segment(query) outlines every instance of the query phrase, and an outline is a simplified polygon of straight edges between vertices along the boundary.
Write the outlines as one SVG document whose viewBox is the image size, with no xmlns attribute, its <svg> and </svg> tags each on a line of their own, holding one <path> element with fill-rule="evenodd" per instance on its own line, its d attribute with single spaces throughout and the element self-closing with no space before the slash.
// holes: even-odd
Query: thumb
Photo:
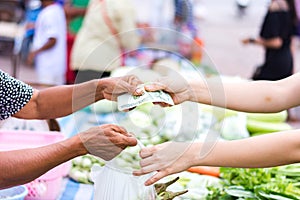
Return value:
<svg viewBox="0 0 300 200">
<path fill-rule="evenodd" d="M 144 86 L 145 90 L 150 92 L 160 90 L 164 90 L 168 87 L 162 83 L 157 82 L 153 82 L 153 83 L 148 84 Z"/>
<path fill-rule="evenodd" d="M 137 140 L 134 136 L 130 135 L 125 137 L 127 138 L 125 139 L 128 146 L 136 146 L 137 144 Z"/>
</svg>

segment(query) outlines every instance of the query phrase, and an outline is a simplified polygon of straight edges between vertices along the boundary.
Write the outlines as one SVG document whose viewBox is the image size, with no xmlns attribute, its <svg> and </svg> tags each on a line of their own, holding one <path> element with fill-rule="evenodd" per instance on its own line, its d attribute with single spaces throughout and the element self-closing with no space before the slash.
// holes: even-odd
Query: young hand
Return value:
<svg viewBox="0 0 300 200">
<path fill-rule="evenodd" d="M 159 180 L 166 176 L 186 170 L 192 166 L 192 161 L 194 160 L 193 155 L 195 151 L 192 143 L 168 142 L 151 147 L 145 148 L 140 151 L 140 155 L 142 159 L 140 162 L 141 169 L 133 172 L 134 175 L 138 176 L 146 174 L 156 171 L 158 172 L 148 179 L 145 183 L 146 186 L 153 184 Z"/>
<path fill-rule="evenodd" d="M 149 84 L 144 85 L 146 91 L 153 91 L 162 90 L 170 94 L 175 104 L 176 105 L 188 100 L 192 100 L 190 99 L 191 97 L 192 91 L 188 83 L 183 78 L 177 79 L 179 78 L 163 77 L 154 82 Z M 163 103 L 158 103 L 162 106 L 169 106 Z"/>
</svg>

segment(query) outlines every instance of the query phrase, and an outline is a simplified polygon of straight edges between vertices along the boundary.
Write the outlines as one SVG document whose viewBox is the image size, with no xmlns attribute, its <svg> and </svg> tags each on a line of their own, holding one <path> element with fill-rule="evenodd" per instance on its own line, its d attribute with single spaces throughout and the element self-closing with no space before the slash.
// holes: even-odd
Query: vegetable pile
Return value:
<svg viewBox="0 0 300 200">
<path fill-rule="evenodd" d="M 91 168 L 94 164 L 97 165 L 103 166 L 105 163 L 105 161 L 99 158 L 89 154 L 86 155 L 77 157 L 72 160 L 72 166 L 70 171 L 69 172 L 69 177 L 75 181 L 86 184 L 91 184 L 93 183 L 90 176 Z"/>
<path fill-rule="evenodd" d="M 247 128 L 251 135 L 252 136 L 268 133 L 290 130 L 293 128 L 287 123 L 286 124 L 287 115 L 288 115 L 286 110 L 281 112 L 275 113 L 247 113 Z"/>
<path fill-rule="evenodd" d="M 284 200 L 291 199 L 300 199 L 300 186 L 299 182 L 300 174 L 300 164 L 294 164 L 279 167 L 269 168 L 253 168 L 249 169 L 235 168 L 221 168 L 222 186 L 220 187 L 208 187 L 209 193 L 207 196 L 207 200 L 230 199 L 275 199 L 279 200 L 280 199 Z"/>
</svg>

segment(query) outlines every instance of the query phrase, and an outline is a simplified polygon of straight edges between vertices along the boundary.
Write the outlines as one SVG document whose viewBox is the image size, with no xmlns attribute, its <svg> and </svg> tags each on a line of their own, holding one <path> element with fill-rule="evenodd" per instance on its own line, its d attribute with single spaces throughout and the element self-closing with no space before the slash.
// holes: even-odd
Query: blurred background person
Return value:
<svg viewBox="0 0 300 200">
<path fill-rule="evenodd" d="M 27 0 L 29 1 L 25 1 L 25 23 L 26 31 L 23 40 L 21 52 L 22 50 L 21 57 L 22 61 L 26 61 L 27 58 L 32 44 L 34 33 L 34 28 L 37 17 L 41 10 L 41 4 L 40 0 Z"/>
<path fill-rule="evenodd" d="M 195 53 L 193 48 L 194 40 L 197 41 L 201 41 L 199 37 L 199 34 L 196 26 L 194 20 L 194 5 L 192 0 L 174 0 L 174 26 L 175 30 L 179 33 L 177 36 L 177 41 L 178 45 L 179 53 L 188 59 L 192 59 L 192 58 L 194 54 Z"/>
<path fill-rule="evenodd" d="M 193 38 L 197 36 L 197 29 L 194 23 L 193 2 L 190 0 L 174 0 L 174 8 L 175 6 L 174 12 L 175 10 L 174 18 L 174 22 L 176 29 L 182 31 L 183 28 L 187 28 L 190 31 L 191 35 Z"/>
<path fill-rule="evenodd" d="M 252 77 L 253 80 L 277 80 L 282 79 L 289 76 L 293 74 L 293 57 L 291 48 L 292 40 L 293 35 L 295 30 L 297 18 L 295 10 L 294 0 L 271 0 L 267 13 L 265 16 L 260 32 L 260 37 L 256 38 L 248 38 L 241 41 L 245 44 L 252 44 L 261 45 L 265 50 L 265 60 L 263 64 L 256 69 Z"/>
<path fill-rule="evenodd" d="M 300 0 L 295 0 L 295 6 L 298 20 L 297 25 L 297 31 L 296 29 L 298 40 L 300 37 Z"/>
<path fill-rule="evenodd" d="M 78 32 L 82 24 L 84 16 L 86 12 L 89 1 L 90 0 L 67 0 L 64 5 L 65 15 L 66 13 L 67 27 L 67 64 L 66 79 L 66 83 L 69 84 L 73 84 L 75 79 L 75 74 L 70 65 L 70 58 L 71 52 L 75 39 L 76 35 Z"/>
<path fill-rule="evenodd" d="M 134 9 L 131 0 L 90 0 L 87 11 L 84 18 L 82 26 L 77 34 L 71 54 L 71 66 L 73 70 L 76 70 L 76 83 L 84 82 L 92 79 L 110 76 L 111 71 L 119 66 L 123 65 L 122 51 L 137 49 L 140 43 L 140 37 L 136 29 L 137 25 Z"/>
<path fill-rule="evenodd" d="M 33 49 L 30 53 L 28 59 L 28 63 L 31 64 L 34 62 L 38 78 L 38 82 L 44 84 L 56 85 L 60 85 L 65 84 L 66 60 L 66 23 L 65 14 L 62 6 L 53 0 L 42 0 L 42 10 L 39 14 L 35 26 L 35 32 L 33 40 Z"/>
</svg>

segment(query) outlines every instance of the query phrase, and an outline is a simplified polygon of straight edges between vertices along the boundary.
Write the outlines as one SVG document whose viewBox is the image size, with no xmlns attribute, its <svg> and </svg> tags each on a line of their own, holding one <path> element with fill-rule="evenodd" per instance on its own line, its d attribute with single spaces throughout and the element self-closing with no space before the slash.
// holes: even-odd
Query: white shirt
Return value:
<svg viewBox="0 0 300 200">
<path fill-rule="evenodd" d="M 40 52 L 36 57 L 36 67 L 39 78 L 39 82 L 50 84 L 63 84 L 61 79 L 64 75 L 66 70 L 66 23 L 65 14 L 63 8 L 58 4 L 53 4 L 46 7 L 42 10 L 38 16 L 35 27 L 35 31 L 33 43 L 33 49 L 35 50 L 40 48 L 47 42 L 49 38 L 56 38 L 56 44 L 51 48 L 47 50 Z M 57 82 L 54 82 L 57 80 L 54 78 L 58 78 Z M 47 78 L 50 81 L 46 81 Z"/>
</svg>

